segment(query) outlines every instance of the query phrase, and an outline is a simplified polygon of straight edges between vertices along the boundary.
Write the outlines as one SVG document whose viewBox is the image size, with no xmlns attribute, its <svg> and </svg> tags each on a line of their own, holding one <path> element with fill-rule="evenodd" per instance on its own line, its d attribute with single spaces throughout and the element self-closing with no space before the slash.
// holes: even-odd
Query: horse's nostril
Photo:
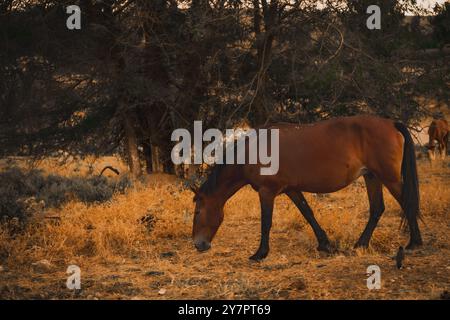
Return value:
<svg viewBox="0 0 450 320">
<path fill-rule="evenodd" d="M 198 251 L 202 252 L 207 250 L 210 249 L 211 246 L 209 242 L 203 241 L 198 241 L 200 242 L 195 242 L 195 246 Z"/>
</svg>

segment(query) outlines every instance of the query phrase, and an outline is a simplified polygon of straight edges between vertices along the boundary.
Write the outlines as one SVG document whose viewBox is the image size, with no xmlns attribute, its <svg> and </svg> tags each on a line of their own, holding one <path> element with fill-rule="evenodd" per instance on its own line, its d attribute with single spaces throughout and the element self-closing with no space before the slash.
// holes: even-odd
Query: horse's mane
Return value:
<svg viewBox="0 0 450 320">
<path fill-rule="evenodd" d="M 205 182 L 200 186 L 199 191 L 205 195 L 209 195 L 213 192 L 214 192 L 217 186 L 217 182 L 220 175 L 225 167 L 225 164 L 216 164 L 211 168 L 207 178 Z"/>
<path fill-rule="evenodd" d="M 215 164 L 209 171 L 206 181 L 202 184 L 198 190 L 199 192 L 204 194 L 206 195 L 210 195 L 216 190 L 219 177 L 223 172 L 226 166 L 226 164 Z M 237 157 L 237 150 L 233 148 L 234 154 L 233 153 L 235 163 L 236 163 Z M 271 125 L 267 126 L 265 126 L 254 128 L 250 128 L 256 131 L 261 128 L 270 128 Z M 226 146 L 225 149 L 226 151 Z M 228 158 L 228 153 L 227 156 Z"/>
</svg>

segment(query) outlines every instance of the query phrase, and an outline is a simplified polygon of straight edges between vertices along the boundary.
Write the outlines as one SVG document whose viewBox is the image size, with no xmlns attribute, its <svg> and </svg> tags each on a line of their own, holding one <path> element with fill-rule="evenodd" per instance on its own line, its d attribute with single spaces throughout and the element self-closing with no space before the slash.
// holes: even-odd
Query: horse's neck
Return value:
<svg viewBox="0 0 450 320">
<path fill-rule="evenodd" d="M 245 185 L 247 184 L 240 173 L 239 166 L 231 165 L 224 169 L 224 172 L 220 176 L 217 182 L 217 188 L 214 195 L 219 202 L 220 202 L 221 206 L 225 205 L 228 199 L 230 198 Z"/>
</svg>

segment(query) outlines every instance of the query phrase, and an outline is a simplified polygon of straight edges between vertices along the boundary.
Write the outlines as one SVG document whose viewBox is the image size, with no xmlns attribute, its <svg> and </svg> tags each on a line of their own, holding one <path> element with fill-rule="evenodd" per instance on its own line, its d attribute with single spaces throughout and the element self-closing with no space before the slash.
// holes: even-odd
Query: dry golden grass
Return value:
<svg viewBox="0 0 450 320">
<path fill-rule="evenodd" d="M 399 246 L 407 244 L 408 236 L 399 230 L 400 208 L 385 190 L 386 211 L 374 233 L 369 250 L 352 250 L 353 246 L 368 220 L 368 203 L 362 178 L 342 191 L 324 196 L 306 195 L 319 222 L 339 249 L 339 253 L 329 256 L 316 252 L 316 241 L 311 229 L 287 197 L 281 196 L 277 199 L 271 236 L 271 251 L 267 259 L 260 263 L 249 262 L 248 258 L 257 248 L 259 242 L 260 216 L 257 194 L 249 188 L 243 189 L 228 202 L 225 209 L 225 219 L 209 251 L 201 254 L 194 249 L 191 240 L 193 205 L 191 192 L 182 189 L 173 177 L 158 175 L 149 177 L 147 183 L 137 186 L 124 195 L 116 195 L 110 202 L 89 206 L 75 201 L 68 203 L 58 210 L 50 209 L 49 216 L 61 216 L 60 220 L 49 219 L 32 222 L 23 233 L 14 236 L 0 229 L 0 299 L 65 299 L 265 299 L 437 299 L 442 291 L 450 289 L 450 241 L 448 237 L 450 229 L 448 208 L 450 203 L 450 169 L 447 162 L 438 162 L 431 170 L 428 161 L 420 160 L 419 165 L 421 184 L 421 207 L 425 223 L 421 227 L 425 244 L 422 249 L 406 255 L 405 269 L 397 270 L 393 258 Z M 366 286 L 366 267 L 372 264 L 380 265 L 382 275 L 382 289 L 369 291 Z M 80 266 L 82 290 L 76 292 L 66 289 L 66 269 L 71 263 Z M 155 217 L 154 225 L 149 228 L 139 220 L 149 214 Z M 44 269 L 32 264 L 47 259 L 49 263 Z M 58 173 L 73 174 L 71 169 L 59 169 Z M 165 289 L 165 293 L 160 295 L 160 289 Z"/>
</svg>

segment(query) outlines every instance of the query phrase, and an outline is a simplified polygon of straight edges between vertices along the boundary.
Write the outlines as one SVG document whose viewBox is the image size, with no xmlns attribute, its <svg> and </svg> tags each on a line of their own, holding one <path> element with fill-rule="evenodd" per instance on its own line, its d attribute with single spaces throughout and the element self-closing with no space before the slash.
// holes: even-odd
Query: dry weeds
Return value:
<svg viewBox="0 0 450 320">
<path fill-rule="evenodd" d="M 109 202 L 89 206 L 75 201 L 67 203 L 60 209 L 50 209 L 49 216 L 57 216 L 61 219 L 41 219 L 31 223 L 23 233 L 12 235 L 4 229 L 0 229 L 0 299 L 9 299 L 267 299 L 438 299 L 441 292 L 450 289 L 450 242 L 449 238 L 450 168 L 448 162 L 438 162 L 432 169 L 425 159 L 419 162 L 421 183 L 421 207 L 425 223 L 421 223 L 424 243 L 423 249 L 407 254 L 403 269 L 397 271 L 393 258 L 398 247 L 407 243 L 408 236 L 399 230 L 400 208 L 385 190 L 386 211 L 374 233 L 369 250 L 353 250 L 353 246 L 365 226 L 368 216 L 368 203 L 362 178 L 340 192 L 324 196 L 306 195 L 320 223 L 340 250 L 330 257 L 316 252 L 316 241 L 311 229 L 292 203 L 284 195 L 277 199 L 271 236 L 271 251 L 267 259 L 260 263 L 250 262 L 248 258 L 258 246 L 260 224 L 257 194 L 249 188 L 243 189 L 230 200 L 225 209 L 225 220 L 215 239 L 211 251 L 201 254 L 194 249 L 190 238 L 193 209 L 191 191 L 183 190 L 173 177 L 157 175 L 148 178 L 147 183 L 137 186 L 124 195 L 117 195 Z M 366 286 L 366 267 L 372 264 L 380 265 L 382 273 L 382 289 L 369 291 Z M 66 288 L 66 269 L 71 263 L 81 267 L 81 291 L 71 291 Z M 42 269 L 35 263 L 44 260 L 48 261 Z"/>
</svg>

